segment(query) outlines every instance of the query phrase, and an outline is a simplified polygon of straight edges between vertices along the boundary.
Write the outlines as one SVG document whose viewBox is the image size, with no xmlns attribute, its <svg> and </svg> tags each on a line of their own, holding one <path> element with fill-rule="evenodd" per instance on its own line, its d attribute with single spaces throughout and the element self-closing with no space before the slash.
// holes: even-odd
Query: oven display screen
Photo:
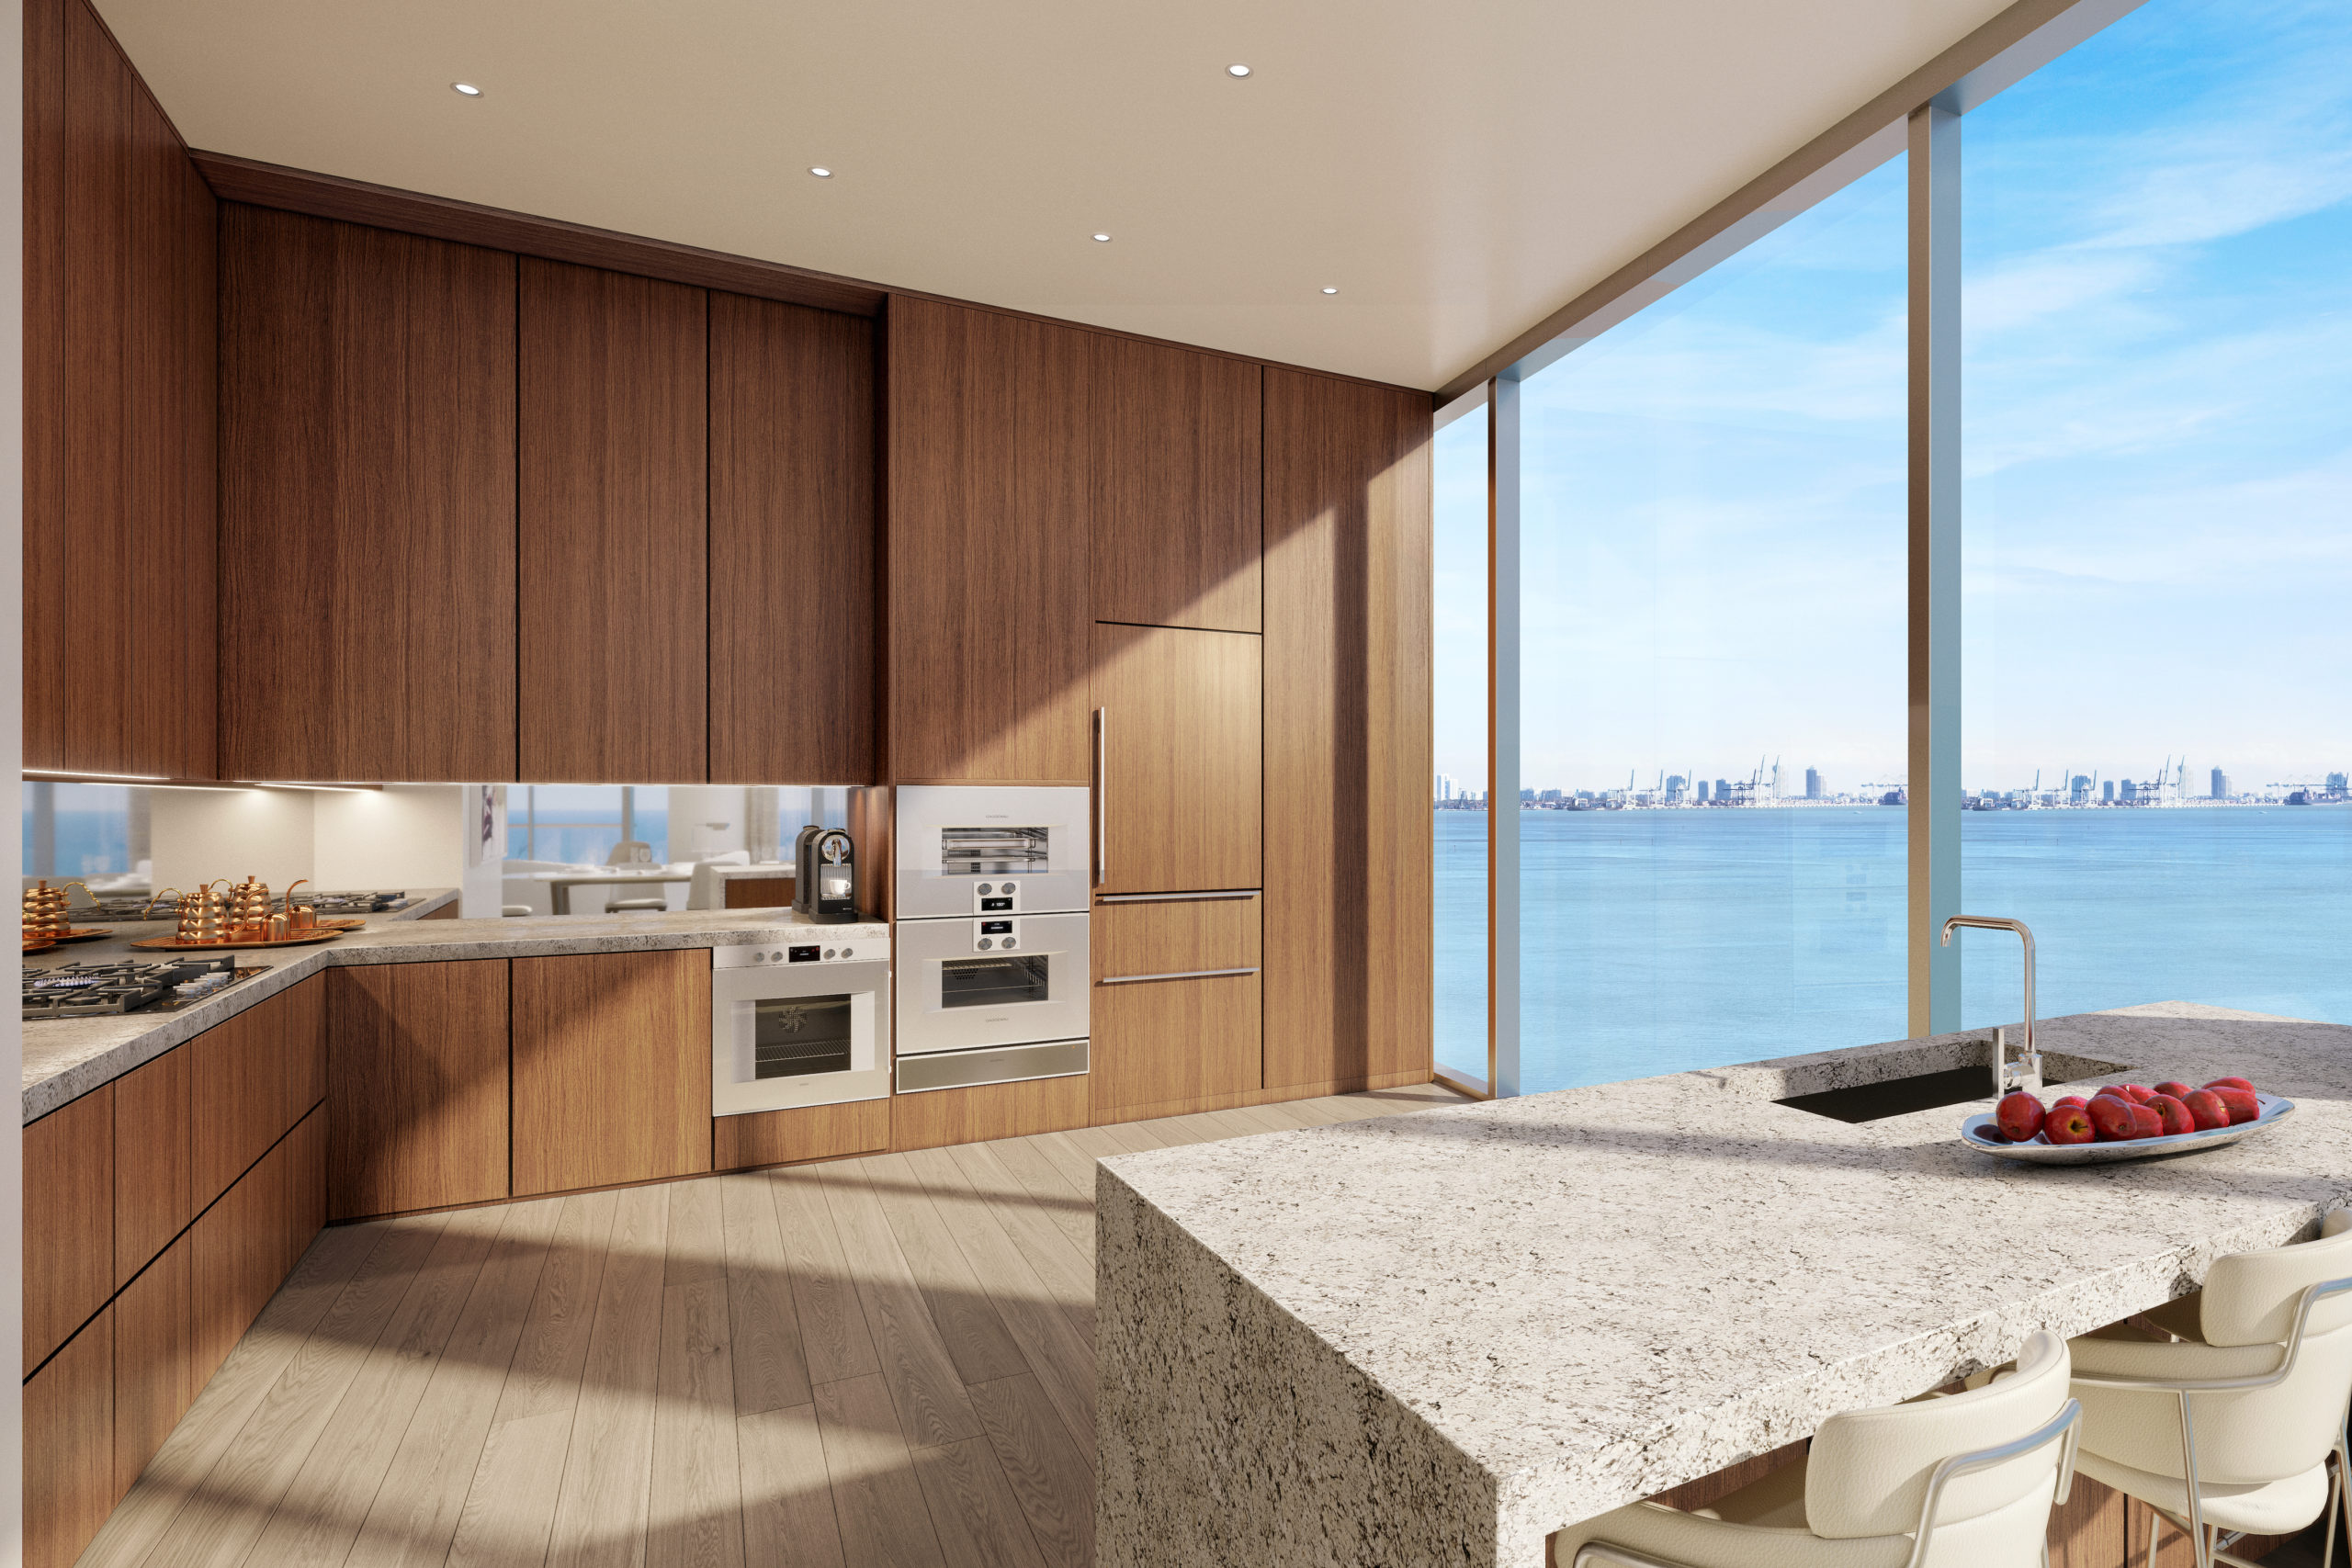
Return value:
<svg viewBox="0 0 2352 1568">
<path fill-rule="evenodd" d="M 1013 901 L 1011 897 L 990 897 L 980 899 L 982 912 L 1009 911 L 1013 908 Z"/>
<path fill-rule="evenodd" d="M 979 928 L 981 934 L 993 936 L 1012 934 L 1013 923 L 1011 919 L 989 919 L 980 921 Z"/>
<path fill-rule="evenodd" d="M 1049 955 L 1041 953 L 952 959 L 943 962 L 941 1005 L 945 1008 L 993 1007 L 1049 1000 L 1050 985 Z"/>
<path fill-rule="evenodd" d="M 753 1078 L 762 1080 L 851 1070 L 852 1061 L 852 998 L 845 994 L 807 997 L 772 998 L 736 1003 L 752 1013 Z"/>
</svg>

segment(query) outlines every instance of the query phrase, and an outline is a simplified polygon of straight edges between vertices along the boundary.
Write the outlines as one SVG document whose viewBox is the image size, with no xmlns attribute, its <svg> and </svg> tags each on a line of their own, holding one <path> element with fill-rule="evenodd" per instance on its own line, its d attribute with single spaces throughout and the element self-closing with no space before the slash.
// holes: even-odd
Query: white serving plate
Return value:
<svg viewBox="0 0 2352 1568">
<path fill-rule="evenodd" d="M 1996 1156 L 2038 1164 L 2075 1165 L 2107 1163 L 2195 1153 L 2224 1146 L 2278 1123 L 2297 1109 L 2293 1100 L 2256 1092 L 2260 1114 L 2251 1122 L 2142 1140 L 2062 1145 L 2049 1144 L 2041 1134 L 2024 1145 L 2000 1139 L 1993 1113 L 1976 1113 L 1962 1122 L 1962 1141 L 1970 1147 Z"/>
</svg>

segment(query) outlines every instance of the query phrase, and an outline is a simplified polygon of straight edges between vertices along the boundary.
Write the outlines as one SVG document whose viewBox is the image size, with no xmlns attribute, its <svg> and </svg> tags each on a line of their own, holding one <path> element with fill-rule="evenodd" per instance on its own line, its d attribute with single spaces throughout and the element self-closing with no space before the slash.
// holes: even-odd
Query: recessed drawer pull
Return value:
<svg viewBox="0 0 2352 1568">
<path fill-rule="evenodd" d="M 1259 889 L 1237 889 L 1183 892 L 1141 893 L 1098 895 L 1097 901 L 1103 904 L 1214 900 L 1235 900 L 1253 898 L 1260 897 Z"/>
<path fill-rule="evenodd" d="M 1104 977 L 1097 983 L 1104 986 L 1215 977 L 1244 976 L 1261 973 L 1258 967 L 1240 967 Z"/>
</svg>

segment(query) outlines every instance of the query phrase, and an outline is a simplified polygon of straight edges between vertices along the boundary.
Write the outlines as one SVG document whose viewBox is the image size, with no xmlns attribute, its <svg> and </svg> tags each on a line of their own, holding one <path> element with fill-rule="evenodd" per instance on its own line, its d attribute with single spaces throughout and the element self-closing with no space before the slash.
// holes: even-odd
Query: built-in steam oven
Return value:
<svg viewBox="0 0 2352 1568">
<path fill-rule="evenodd" d="M 1083 787 L 903 786 L 897 791 L 896 914 L 899 920 L 1085 910 L 1089 893 L 1089 792 Z"/>
</svg>

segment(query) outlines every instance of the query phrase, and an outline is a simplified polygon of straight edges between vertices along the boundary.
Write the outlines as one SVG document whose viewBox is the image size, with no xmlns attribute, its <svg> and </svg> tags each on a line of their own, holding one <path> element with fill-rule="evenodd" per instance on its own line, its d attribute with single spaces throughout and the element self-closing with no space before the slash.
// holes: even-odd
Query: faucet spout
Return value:
<svg viewBox="0 0 2352 1568">
<path fill-rule="evenodd" d="M 1955 930 L 1964 927 L 2014 931 L 2020 939 L 2023 946 L 2023 1059 L 2015 1065 L 2021 1070 L 2012 1078 L 2004 1031 L 1996 1029 L 1993 1070 L 1996 1098 L 2011 1091 L 2014 1087 L 2038 1090 L 2041 1086 L 2041 1062 L 2035 1041 L 2035 943 L 2030 929 L 2021 920 L 2007 918 L 1953 915 L 1943 923 L 1939 945 L 1950 945 Z"/>
</svg>

